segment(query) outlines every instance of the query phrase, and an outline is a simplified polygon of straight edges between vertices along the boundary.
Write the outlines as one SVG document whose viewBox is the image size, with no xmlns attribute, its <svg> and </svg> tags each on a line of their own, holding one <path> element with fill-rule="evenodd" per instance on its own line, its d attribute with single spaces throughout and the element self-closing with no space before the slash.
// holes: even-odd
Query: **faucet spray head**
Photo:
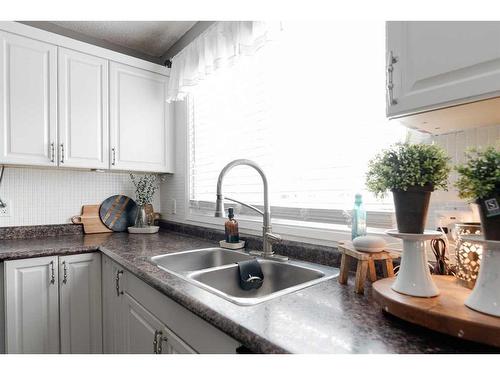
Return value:
<svg viewBox="0 0 500 375">
<path fill-rule="evenodd" d="M 215 213 L 215 217 L 225 217 L 224 206 L 223 201 L 223 197 L 221 194 L 217 194 L 216 207 Z"/>
</svg>

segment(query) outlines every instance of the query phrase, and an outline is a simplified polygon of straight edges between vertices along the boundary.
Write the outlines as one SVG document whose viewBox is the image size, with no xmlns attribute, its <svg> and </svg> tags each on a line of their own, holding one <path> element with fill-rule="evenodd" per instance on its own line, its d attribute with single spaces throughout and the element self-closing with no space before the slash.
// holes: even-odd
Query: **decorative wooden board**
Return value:
<svg viewBox="0 0 500 375">
<path fill-rule="evenodd" d="M 99 215 L 99 211 L 100 205 L 84 205 L 82 208 L 82 214 L 79 216 L 72 216 L 71 220 L 73 224 L 83 224 L 84 232 L 86 234 L 102 233 L 113 232 L 105 226 L 102 222 Z"/>
<path fill-rule="evenodd" d="M 381 305 L 383 310 L 402 319 L 445 334 L 477 342 L 500 347 L 500 318 L 478 312 L 467 307 L 463 304 L 471 291 L 459 284 L 453 276 L 432 276 L 435 283 L 440 291 L 440 295 L 430 298 L 414 297 L 398 293 L 391 288 L 395 278 L 386 278 L 373 283 L 373 295 L 376 301 Z"/>
<path fill-rule="evenodd" d="M 137 213 L 137 205 L 133 199 L 123 195 L 116 195 L 108 198 L 100 205 L 100 217 L 105 226 L 116 232 L 121 232 L 126 231 L 128 227 L 134 225 Z"/>
</svg>

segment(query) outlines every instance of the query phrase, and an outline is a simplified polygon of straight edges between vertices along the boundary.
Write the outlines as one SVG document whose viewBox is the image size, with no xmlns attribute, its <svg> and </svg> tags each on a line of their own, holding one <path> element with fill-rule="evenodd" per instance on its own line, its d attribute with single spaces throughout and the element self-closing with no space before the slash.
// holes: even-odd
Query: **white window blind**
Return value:
<svg viewBox="0 0 500 375">
<path fill-rule="evenodd" d="M 407 129 L 388 122 L 385 118 L 385 37 L 383 22 L 339 22 L 334 24 L 317 22 L 286 22 L 279 38 L 263 47 L 254 56 L 216 74 L 200 84 L 188 99 L 190 150 L 190 192 L 191 213 L 213 215 L 218 174 L 225 164 L 237 158 L 246 158 L 258 162 L 268 176 L 273 217 L 295 220 L 346 224 L 341 211 L 352 208 L 355 193 L 362 192 L 368 215 L 368 225 L 391 227 L 392 196 L 380 201 L 366 191 L 364 184 L 367 162 L 381 149 L 395 142 L 405 140 Z M 223 187 L 223 194 L 257 206 L 262 204 L 262 183 L 259 175 L 250 167 L 240 166 L 233 169 L 226 177 Z M 253 212 L 239 207 L 241 214 L 249 215 Z"/>
</svg>

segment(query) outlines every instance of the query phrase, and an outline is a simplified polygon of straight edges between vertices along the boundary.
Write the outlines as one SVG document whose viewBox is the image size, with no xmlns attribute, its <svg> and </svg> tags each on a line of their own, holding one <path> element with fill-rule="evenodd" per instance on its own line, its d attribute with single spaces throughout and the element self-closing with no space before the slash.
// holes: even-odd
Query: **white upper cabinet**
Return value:
<svg viewBox="0 0 500 375">
<path fill-rule="evenodd" d="M 57 46 L 0 31 L 0 130 L 1 134 L 0 143 L 0 163 L 11 164 L 22 164 L 48 166 L 53 166 L 57 164 L 55 149 L 57 141 Z"/>
<path fill-rule="evenodd" d="M 500 22 L 448 22 L 444 21 L 428 22 L 414 21 L 387 22 L 387 113 L 389 117 L 396 117 L 438 108 L 471 102 L 500 95 Z"/>
<path fill-rule="evenodd" d="M 58 56 L 59 88 L 58 93 L 59 97 L 59 166 L 64 167 L 107 169 L 109 165 L 108 90 L 108 60 L 60 47 Z"/>
<path fill-rule="evenodd" d="M 163 172 L 172 172 L 172 161 L 169 156 L 171 149 L 170 142 L 172 142 L 169 106 L 166 102 L 166 92 L 168 80 L 166 76 L 118 63 L 110 62 L 110 109 L 111 169 Z"/>
</svg>

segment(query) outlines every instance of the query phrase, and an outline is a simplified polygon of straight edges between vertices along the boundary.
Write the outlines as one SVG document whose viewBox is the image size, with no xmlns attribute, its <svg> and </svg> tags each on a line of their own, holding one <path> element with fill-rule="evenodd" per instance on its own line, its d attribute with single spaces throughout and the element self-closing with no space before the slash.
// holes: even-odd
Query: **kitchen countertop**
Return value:
<svg viewBox="0 0 500 375">
<path fill-rule="evenodd" d="M 253 306 L 238 306 L 156 267 L 148 261 L 151 256 L 179 251 L 216 246 L 216 242 L 171 231 L 163 230 L 153 235 L 131 235 L 124 233 L 85 235 L 69 235 L 41 238 L 0 240 L 0 261 L 41 256 L 73 254 L 100 250 L 142 280 L 240 342 L 254 352 L 267 353 L 291 352 L 296 353 L 482 353 L 491 352 L 500 353 L 500 349 L 469 342 L 430 331 L 405 322 L 384 313 L 371 297 L 371 287 L 366 287 L 364 296 L 356 295 L 352 284 L 341 286 L 335 279 Z"/>
</svg>

